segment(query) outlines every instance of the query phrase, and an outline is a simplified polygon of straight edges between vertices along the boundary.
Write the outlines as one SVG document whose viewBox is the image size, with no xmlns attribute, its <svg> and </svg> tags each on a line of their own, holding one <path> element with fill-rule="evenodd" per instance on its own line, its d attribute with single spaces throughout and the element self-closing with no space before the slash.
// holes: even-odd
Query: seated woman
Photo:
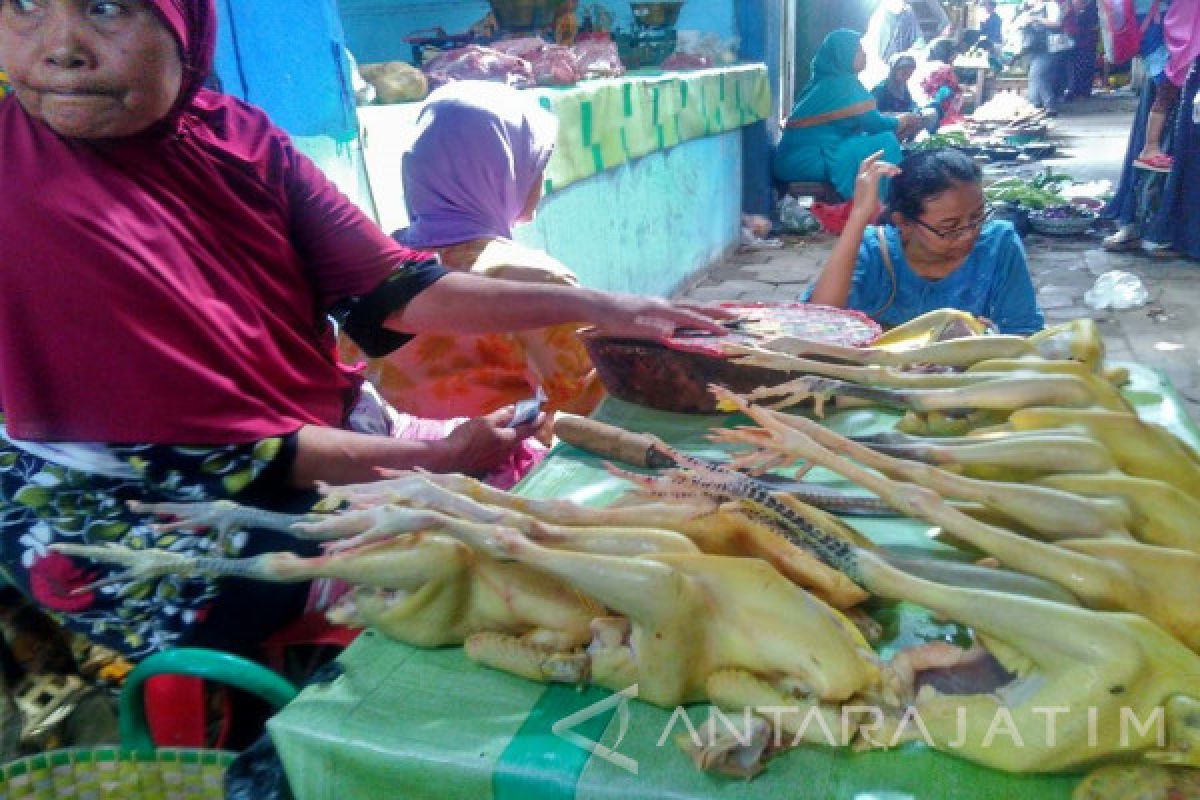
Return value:
<svg viewBox="0 0 1200 800">
<path fill-rule="evenodd" d="M 510 241 L 513 226 L 532 219 L 542 191 L 544 169 L 555 144 L 558 122 L 533 96 L 494 82 L 464 81 L 449 84 L 430 95 L 420 115 L 415 141 L 404 159 L 404 191 L 411 225 L 393 236 L 404 245 L 435 252 L 446 269 L 523 281 L 577 286 L 576 277 L 554 258 Z M 529 397 L 540 388 L 547 397 L 545 409 L 587 414 L 604 392 L 573 325 L 527 331 L 469 336 L 421 335 L 386 357 L 372 361 L 367 374 L 387 401 L 402 411 L 425 417 L 478 416 Z"/>
<path fill-rule="evenodd" d="M 1031 334 L 1044 326 L 1020 240 L 1009 221 L 988 221 L 979 167 L 963 151 L 950 148 L 913 153 L 897 167 L 882 160 L 882 152 L 866 158 L 857 179 L 854 206 L 845 228 L 807 301 L 862 311 L 886 326 L 895 326 L 934 309 L 952 307 L 989 319 L 1002 333 Z M 870 226 L 871 210 L 878 206 L 880 180 L 891 177 L 891 192 L 886 225 Z"/>
<path fill-rule="evenodd" d="M 165 532 L 127 502 L 228 500 L 295 511 L 311 505 L 314 484 L 372 481 L 381 467 L 479 473 L 491 469 L 536 430 L 539 420 L 514 427 L 511 408 L 468 421 L 440 440 L 410 441 L 348 430 L 362 380 L 335 360 L 330 309 L 367 353 L 382 355 L 414 333 L 474 334 L 589 322 L 631 337 L 663 338 L 680 326 L 722 332 L 710 315 L 674 307 L 660 300 L 452 273 L 392 240 L 335 188 L 260 110 L 206 88 L 215 48 L 215 0 L 127 0 L 121 3 L 42 0 L 0 4 L 0 49 L 13 91 L 0 105 L 0 327 L 0 568 L 7 579 L 70 628 L 135 658 L 183 642 L 246 650 L 303 609 L 308 588 L 172 575 L 134 583 L 114 569 L 77 561 L 51 548 L 57 543 L 166 547 L 195 554 L 235 557 L 304 546 L 268 530 Z"/>
<path fill-rule="evenodd" d="M 894 162 L 901 156 L 899 136 L 906 136 L 920 124 L 920 117 L 911 113 L 892 118 L 879 113 L 875 100 L 859 81 L 857 74 L 864 66 L 866 57 L 859 43 L 861 36 L 855 31 L 840 29 L 827 35 L 812 60 L 812 78 L 802 91 L 785 125 L 785 131 L 774 157 L 773 170 L 775 178 L 781 181 L 829 181 L 844 200 L 854 195 L 855 176 L 863 159 L 872 152 L 881 151 Z"/>
<path fill-rule="evenodd" d="M 922 89 L 929 100 L 925 108 L 932 109 L 932 113 L 929 129 L 931 133 L 943 126 L 956 124 L 962 122 L 963 93 L 954 67 L 948 64 L 944 64 L 926 74 L 922 84 Z"/>
<path fill-rule="evenodd" d="M 911 78 L 917 66 L 915 58 L 907 54 L 900 54 L 893 57 L 887 78 L 876 86 L 871 92 L 876 102 L 877 109 L 883 114 L 914 113 L 919 110 L 908 87 L 908 82 Z"/>
<path fill-rule="evenodd" d="M 943 37 L 934 40 L 928 50 L 927 59 L 916 71 L 910 82 L 913 89 L 913 94 L 920 106 L 933 112 L 929 120 L 928 131 L 933 134 L 939 127 L 962 121 L 963 94 L 953 64 L 958 52 L 958 44 L 954 39 Z"/>
</svg>

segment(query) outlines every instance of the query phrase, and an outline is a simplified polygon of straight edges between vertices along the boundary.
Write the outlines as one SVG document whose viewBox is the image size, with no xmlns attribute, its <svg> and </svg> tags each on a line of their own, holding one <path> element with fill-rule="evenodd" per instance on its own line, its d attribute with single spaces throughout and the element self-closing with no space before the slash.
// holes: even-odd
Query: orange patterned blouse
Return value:
<svg viewBox="0 0 1200 800">
<path fill-rule="evenodd" d="M 540 385 L 548 398 L 544 408 L 587 415 L 603 397 L 603 388 L 577 334 L 578 325 L 562 325 L 517 333 L 456 336 L 421 334 L 386 357 L 368 361 L 366 374 L 387 401 L 400 411 L 427 418 L 478 416 L 530 397 Z M 554 258 L 504 239 L 473 241 L 436 250 L 445 268 L 512 280 L 577 285 L 577 278 Z M 360 351 L 343 337 L 342 356 L 351 362 L 365 360 Z"/>
</svg>

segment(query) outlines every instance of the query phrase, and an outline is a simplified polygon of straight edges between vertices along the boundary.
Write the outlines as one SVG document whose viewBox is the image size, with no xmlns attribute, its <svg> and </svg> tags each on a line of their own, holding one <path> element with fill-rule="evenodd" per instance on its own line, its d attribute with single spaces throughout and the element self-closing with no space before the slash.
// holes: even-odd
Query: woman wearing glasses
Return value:
<svg viewBox="0 0 1200 800">
<path fill-rule="evenodd" d="M 863 160 L 856 182 L 853 209 L 844 230 L 818 280 L 809 292 L 807 301 L 862 311 L 886 326 L 896 326 L 929 311 L 950 306 L 990 320 L 1000 332 L 1025 335 L 1039 330 L 1045 326 L 1026 263 L 1025 251 L 1012 225 L 1006 221 L 990 221 L 983 194 L 981 171 L 969 156 L 955 148 L 914 153 L 896 166 L 881 160 L 881 151 Z M 891 177 L 889 207 L 881 218 L 886 224 L 870 225 L 880 203 L 880 180 Z"/>
</svg>

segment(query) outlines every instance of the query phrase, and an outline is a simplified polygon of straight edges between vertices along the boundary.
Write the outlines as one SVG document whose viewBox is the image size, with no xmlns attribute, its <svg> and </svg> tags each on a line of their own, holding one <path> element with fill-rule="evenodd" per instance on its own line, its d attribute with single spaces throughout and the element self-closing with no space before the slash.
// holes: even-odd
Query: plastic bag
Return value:
<svg viewBox="0 0 1200 800">
<path fill-rule="evenodd" d="M 404 62 L 385 62 L 373 64 L 363 64 L 359 70 L 365 82 L 371 88 L 371 92 L 380 103 L 386 104 L 412 102 L 423 100 L 428 93 L 428 85 L 425 75 L 418 69 Z"/>
<path fill-rule="evenodd" d="M 714 33 L 694 30 L 678 30 L 677 35 L 676 52 L 701 57 L 707 60 L 710 65 L 726 65 L 735 63 L 738 58 L 740 40 L 737 36 L 725 39 Z"/>
<path fill-rule="evenodd" d="M 780 223 L 780 229 L 786 233 L 806 235 L 819 231 L 821 226 L 808 208 L 801 204 L 799 199 L 790 195 L 784 195 L 780 200 L 777 207 L 777 213 Z"/>
<path fill-rule="evenodd" d="M 448 51 L 437 56 L 424 65 L 423 70 L 428 78 L 430 89 L 436 88 L 456 80 L 483 80 L 501 82 L 517 88 L 527 88 L 535 84 L 532 67 L 525 59 L 490 48 L 472 45 Z"/>
<path fill-rule="evenodd" d="M 1136 275 L 1120 270 L 1113 270 L 1100 274 L 1093 287 L 1084 294 L 1084 301 L 1093 309 L 1125 310 L 1139 307 L 1147 302 L 1149 294 L 1142 282 Z"/>
<path fill-rule="evenodd" d="M 812 203 L 811 212 L 816 218 L 824 230 L 835 235 L 840 235 L 847 221 L 853 205 L 852 201 L 846 201 L 842 203 L 831 204 L 816 202 Z"/>
<path fill-rule="evenodd" d="M 624 74 L 625 70 L 618 53 L 616 43 L 611 40 L 603 39 L 580 39 L 570 48 L 576 57 L 577 69 L 582 75 L 590 78 L 595 77 L 618 77 Z"/>
</svg>

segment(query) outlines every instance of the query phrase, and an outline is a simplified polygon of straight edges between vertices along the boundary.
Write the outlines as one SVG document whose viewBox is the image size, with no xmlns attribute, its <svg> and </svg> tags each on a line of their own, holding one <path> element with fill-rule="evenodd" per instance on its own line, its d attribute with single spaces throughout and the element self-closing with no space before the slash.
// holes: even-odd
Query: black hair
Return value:
<svg viewBox="0 0 1200 800">
<path fill-rule="evenodd" d="M 953 38 L 947 37 L 939 37 L 932 42 L 929 47 L 927 52 L 928 60 L 933 61 L 939 61 L 948 63 L 952 63 L 958 51 L 958 44 Z"/>
<path fill-rule="evenodd" d="M 915 152 L 903 159 L 899 165 L 901 172 L 891 179 L 888 212 L 901 214 L 910 219 L 917 219 L 923 214 L 925 201 L 958 184 L 982 182 L 982 170 L 965 151 L 952 147 Z"/>
</svg>

